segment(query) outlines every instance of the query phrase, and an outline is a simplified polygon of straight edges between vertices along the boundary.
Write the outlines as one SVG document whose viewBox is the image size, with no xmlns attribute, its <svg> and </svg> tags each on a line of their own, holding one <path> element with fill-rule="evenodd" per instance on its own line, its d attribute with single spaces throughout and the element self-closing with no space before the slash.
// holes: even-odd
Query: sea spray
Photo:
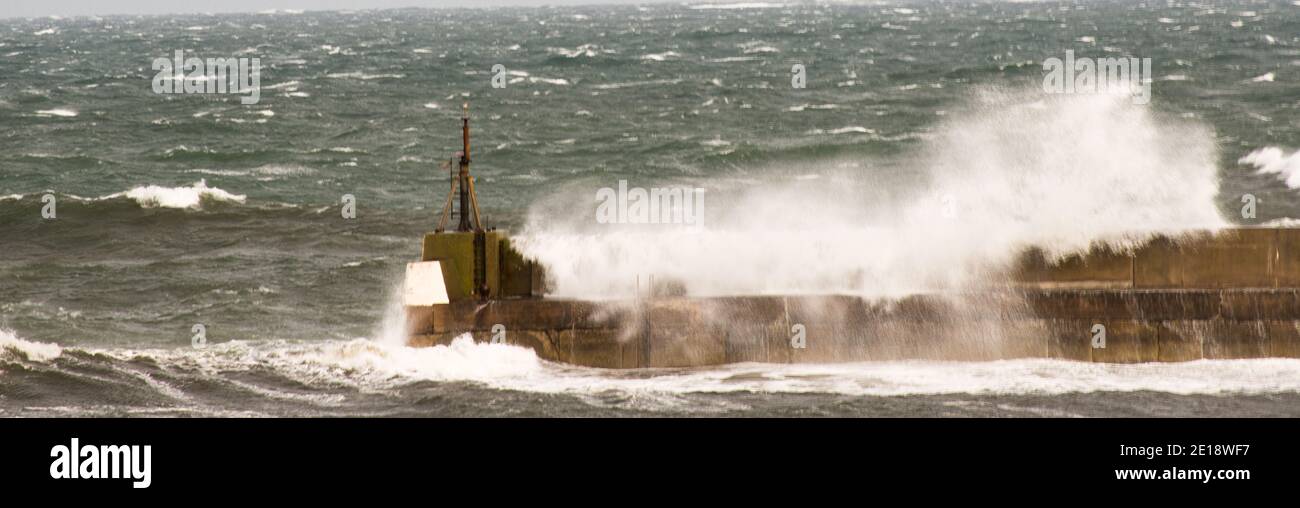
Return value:
<svg viewBox="0 0 1300 508">
<path fill-rule="evenodd" d="M 403 282 L 398 278 L 398 282 L 391 286 L 387 293 L 386 302 L 381 319 L 373 335 L 375 341 L 387 346 L 398 347 L 405 346 L 410 333 L 407 323 L 406 313 L 403 304 Z"/>
<path fill-rule="evenodd" d="M 546 266 L 559 296 L 586 298 L 620 298 L 630 296 L 648 275 L 680 281 L 691 295 L 831 293 L 889 296 L 979 286 L 1026 248 L 1039 247 L 1053 259 L 1102 243 L 1131 248 L 1156 232 L 1173 234 L 1190 229 L 1216 229 L 1227 225 L 1214 202 L 1218 189 L 1215 145 L 1210 132 L 1197 124 L 1159 118 L 1150 108 L 1111 94 L 1074 96 L 985 90 L 978 92 L 964 112 L 953 113 L 912 156 L 902 175 L 888 175 L 869 164 L 865 173 L 810 180 L 781 180 L 791 169 L 768 176 L 769 183 L 744 189 L 711 189 L 707 225 L 695 229 L 595 223 L 589 208 L 572 206 L 571 193 L 561 193 L 567 206 L 545 201 L 536 204 L 517 246 Z M 795 168 L 796 174 L 833 172 L 824 161 L 806 161 Z"/>
<path fill-rule="evenodd" d="M 541 362 L 531 349 L 505 344 L 476 343 L 468 333 L 453 339 L 451 343 L 430 348 L 411 348 L 406 346 L 410 334 L 402 299 L 404 286 L 399 282 L 391 287 L 387 294 L 383 315 L 371 340 L 361 340 L 327 345 L 310 355 L 312 362 L 385 376 L 397 376 L 414 379 L 487 381 L 501 377 L 512 377 L 529 375 L 539 370 Z"/>
</svg>

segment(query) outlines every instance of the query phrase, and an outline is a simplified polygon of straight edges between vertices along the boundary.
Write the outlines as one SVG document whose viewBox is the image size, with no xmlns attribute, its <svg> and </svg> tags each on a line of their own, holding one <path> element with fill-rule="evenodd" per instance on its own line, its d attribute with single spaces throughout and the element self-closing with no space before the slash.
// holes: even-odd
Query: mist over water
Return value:
<svg viewBox="0 0 1300 508">
<path fill-rule="evenodd" d="M 1211 130 L 1199 122 L 1160 116 L 1126 95 L 1043 95 L 1040 90 L 981 89 L 909 152 L 901 167 L 889 169 L 912 177 L 887 174 L 865 161 L 866 171 L 847 173 L 826 162 L 794 162 L 790 170 L 801 177 L 753 185 L 714 186 L 708 190 L 702 227 L 683 225 L 603 224 L 596 222 L 592 206 L 572 206 L 575 197 L 595 195 L 574 189 L 536 205 L 518 245 L 551 269 L 558 295 L 574 297 L 630 297 L 650 276 L 682 282 L 690 295 L 837 293 L 889 296 L 978 285 L 1028 247 L 1038 247 L 1055 259 L 1100 244 L 1122 249 L 1132 247 L 1154 234 L 1215 230 L 1228 224 L 1217 209 L 1218 155 Z"/>
<path fill-rule="evenodd" d="M 1154 366 L 1103 366 L 1044 361 L 849 364 L 614 372 L 549 364 L 523 348 L 466 342 L 419 350 L 403 347 L 398 287 L 405 263 L 419 257 L 419 236 L 433 228 L 448 180 L 437 166 L 459 148 L 459 104 L 472 103 L 475 176 L 485 219 L 520 236 L 518 244 L 547 264 L 562 297 L 626 298 L 640 280 L 679 281 L 694 295 L 836 292 L 884 297 L 949 288 L 977 288 L 1020 250 L 1034 246 L 1058 256 L 1099 243 L 1136 246 L 1148 234 L 1254 223 L 1236 219 L 1242 193 L 1260 197 L 1258 224 L 1288 224 L 1300 217 L 1295 153 L 1300 146 L 1297 10 L 1286 1 L 1175 6 L 1092 0 L 1072 3 L 928 2 L 899 6 L 806 4 L 701 9 L 678 5 L 339 12 L 10 20 L 0 22 L 0 394 L 0 415 L 639 415 L 652 414 L 847 415 L 1156 415 L 1199 408 L 1210 414 L 1288 414 L 1297 408 L 1296 362 L 1207 362 Z M 1084 56 L 1149 56 L 1155 64 L 1152 103 L 1141 107 L 1116 96 L 1046 96 L 1038 87 L 1042 60 L 1068 51 Z M 154 95 L 149 62 L 182 49 L 198 57 L 261 57 L 262 102 L 243 107 L 234 96 Z M 594 191 L 623 181 L 641 188 L 680 186 L 706 188 L 700 228 L 596 224 Z M 789 89 L 791 61 L 808 62 L 809 88 Z M 58 220 L 40 219 L 46 193 L 58 199 Z M 357 219 L 341 218 L 341 195 L 356 196 Z M 490 88 L 492 65 L 508 69 L 508 87 Z M 207 348 L 190 347 L 196 322 L 207 327 Z"/>
</svg>

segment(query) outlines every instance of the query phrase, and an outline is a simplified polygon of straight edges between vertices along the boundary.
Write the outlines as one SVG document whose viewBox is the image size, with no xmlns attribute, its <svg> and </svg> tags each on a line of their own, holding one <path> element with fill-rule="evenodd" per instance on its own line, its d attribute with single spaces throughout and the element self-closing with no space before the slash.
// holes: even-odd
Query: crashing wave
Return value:
<svg viewBox="0 0 1300 508">
<path fill-rule="evenodd" d="M 204 200 L 244 203 L 246 199 L 246 195 L 237 195 L 215 187 L 210 187 L 206 184 L 206 180 L 201 180 L 190 186 L 168 187 L 153 185 L 139 186 L 126 191 L 104 196 L 100 199 L 128 198 L 135 201 L 141 206 L 147 208 L 200 208 Z"/>
</svg>

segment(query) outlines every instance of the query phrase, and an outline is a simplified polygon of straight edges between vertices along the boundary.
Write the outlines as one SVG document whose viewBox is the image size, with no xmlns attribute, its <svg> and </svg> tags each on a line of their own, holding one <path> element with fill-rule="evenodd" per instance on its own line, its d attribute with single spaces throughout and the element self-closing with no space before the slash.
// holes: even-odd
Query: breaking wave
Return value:
<svg viewBox="0 0 1300 508">
<path fill-rule="evenodd" d="M 1051 257 L 1064 256 L 1102 242 L 1121 248 L 1132 248 L 1152 235 L 1227 226 L 1214 201 L 1218 192 L 1217 150 L 1211 133 L 1201 125 L 1161 117 L 1119 95 L 1049 96 L 992 90 L 979 94 L 971 107 L 939 126 L 901 172 L 866 164 L 866 172 L 848 173 L 828 161 L 810 161 L 781 168 L 764 183 L 747 187 L 708 187 L 700 227 L 596 224 L 594 200 L 586 208 L 552 200 L 535 203 L 518 246 L 547 266 L 558 295 L 587 298 L 629 297 L 648 276 L 679 281 L 691 295 L 759 294 L 823 292 L 891 296 L 978 284 L 1030 246 L 1041 248 Z M 790 180 L 789 174 L 823 174 L 824 178 Z M 615 180 L 597 186 L 617 187 Z"/>
<path fill-rule="evenodd" d="M 410 348 L 367 339 L 297 342 L 225 342 L 201 348 L 143 349 L 79 349 L 29 342 L 0 332 L 0 386 L 23 386 L 24 381 L 63 388 L 23 401 L 26 409 L 42 411 L 72 405 L 92 414 L 114 407 L 129 413 L 162 411 L 246 415 L 355 413 L 366 409 L 347 406 L 359 394 L 417 394 L 431 389 L 427 382 L 466 384 L 508 392 L 574 396 L 592 406 L 620 405 L 652 410 L 716 411 L 721 402 L 684 396 L 733 393 L 832 394 L 856 396 L 1069 394 L 1073 393 L 1150 391 L 1182 395 L 1300 393 L 1299 359 L 1214 360 L 1124 365 L 1036 359 L 983 362 L 879 362 L 832 364 L 738 364 L 695 369 L 653 369 L 626 371 L 577 367 L 540 361 L 531 350 L 509 345 L 475 343 L 466 335 L 445 346 Z"/>
<path fill-rule="evenodd" d="M 1252 152 L 1238 160 L 1239 164 L 1250 164 L 1257 168 L 1256 174 L 1274 174 L 1286 184 L 1289 188 L 1294 189 L 1300 188 L 1300 150 L 1287 154 L 1279 147 L 1266 147 Z"/>
<path fill-rule="evenodd" d="M 169 208 L 199 208 L 204 201 L 218 201 L 244 203 L 246 199 L 246 195 L 237 195 L 215 187 L 209 187 L 203 178 L 199 181 L 189 186 L 169 187 L 154 185 L 139 186 L 126 191 L 105 196 L 99 199 L 127 198 L 133 200 L 143 207 L 150 208 L 156 207 Z"/>
<path fill-rule="evenodd" d="M 28 341 L 20 338 L 12 330 L 0 329 L 0 359 L 7 359 L 17 356 L 29 361 L 48 362 L 62 355 L 62 348 L 55 344 Z"/>
</svg>

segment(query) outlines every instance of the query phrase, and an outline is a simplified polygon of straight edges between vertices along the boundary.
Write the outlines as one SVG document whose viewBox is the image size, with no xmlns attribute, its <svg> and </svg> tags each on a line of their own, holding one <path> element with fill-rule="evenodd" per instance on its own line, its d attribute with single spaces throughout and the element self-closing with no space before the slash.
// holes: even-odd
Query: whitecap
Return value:
<svg viewBox="0 0 1300 508">
<path fill-rule="evenodd" d="M 690 5 L 688 9 L 697 10 L 722 10 L 745 9 L 753 9 L 776 8 L 785 7 L 786 4 L 781 3 L 759 2 L 739 2 L 737 3 L 711 3 Z"/>
<path fill-rule="evenodd" d="M 49 362 L 62 354 L 62 348 L 56 344 L 28 341 L 18 337 L 12 330 L 0 329 L 0 357 L 11 355 L 18 355 L 30 361 Z"/>
<path fill-rule="evenodd" d="M 1300 149 L 1287 155 L 1283 149 L 1276 147 L 1267 147 L 1254 151 L 1238 160 L 1239 164 L 1248 164 L 1257 167 L 1256 174 L 1276 174 L 1291 189 L 1300 188 Z"/>
<path fill-rule="evenodd" d="M 340 73 L 331 73 L 326 75 L 327 78 L 338 79 L 356 79 L 365 80 L 388 79 L 404 79 L 406 75 L 393 73 L 387 74 L 368 74 L 357 71 L 352 72 Z"/>
<path fill-rule="evenodd" d="M 37 115 L 45 116 L 70 117 L 76 117 L 79 113 L 75 110 L 64 108 L 57 108 L 55 109 L 35 111 Z"/>
<path fill-rule="evenodd" d="M 828 134 L 832 135 L 849 134 L 870 134 L 876 132 L 872 129 L 859 126 L 848 126 L 829 130 L 817 129 L 813 129 L 807 133 L 813 135 Z"/>
<path fill-rule="evenodd" d="M 655 85 L 676 84 L 680 83 L 683 79 L 662 79 L 660 80 L 654 80 L 631 82 L 611 83 L 607 84 L 593 85 L 593 88 L 605 90 L 606 89 L 618 89 L 622 88 Z"/>
<path fill-rule="evenodd" d="M 531 83 L 544 83 L 554 85 L 568 85 L 571 83 L 567 80 L 562 78 L 553 78 L 533 77 L 529 77 L 528 80 Z"/>
<path fill-rule="evenodd" d="M 641 60 L 660 61 L 664 61 L 669 58 L 676 58 L 681 56 L 680 54 L 673 51 L 666 51 L 668 52 L 650 54 L 642 55 Z"/>
<path fill-rule="evenodd" d="M 134 200 L 141 206 L 147 208 L 159 207 L 166 208 L 199 208 L 204 199 L 220 201 L 244 203 L 246 196 L 233 194 L 219 188 L 207 186 L 205 179 L 190 186 L 168 187 L 153 185 L 139 186 L 126 191 L 101 197 L 100 199 L 126 198 Z"/>
</svg>

